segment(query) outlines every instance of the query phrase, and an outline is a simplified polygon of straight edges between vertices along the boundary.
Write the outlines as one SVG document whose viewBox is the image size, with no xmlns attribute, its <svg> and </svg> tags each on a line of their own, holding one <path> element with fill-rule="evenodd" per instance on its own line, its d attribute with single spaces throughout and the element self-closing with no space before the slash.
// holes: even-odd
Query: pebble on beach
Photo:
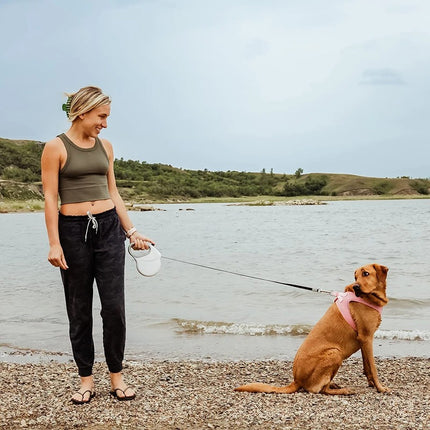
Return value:
<svg viewBox="0 0 430 430">
<path fill-rule="evenodd" d="M 428 429 L 430 425 L 430 394 L 429 358 L 376 359 L 380 381 L 391 389 L 390 393 L 382 394 L 367 386 L 360 359 L 350 358 L 344 362 L 335 379 L 337 384 L 354 388 L 357 394 L 352 396 L 328 396 L 299 392 L 291 395 L 238 393 L 233 391 L 236 386 L 253 381 L 266 382 L 275 385 L 286 385 L 292 379 L 292 363 L 279 361 L 235 362 L 169 361 L 127 362 L 124 372 L 126 380 L 137 392 L 137 398 L 130 402 L 119 402 L 109 395 L 108 374 L 104 363 L 95 363 L 96 397 L 87 405 L 72 405 L 70 399 L 79 382 L 74 364 L 57 362 L 30 364 L 0 362 L 1 403 L 0 429 L 88 429 L 92 430 L 141 429 L 301 429 L 398 429 Z"/>
</svg>

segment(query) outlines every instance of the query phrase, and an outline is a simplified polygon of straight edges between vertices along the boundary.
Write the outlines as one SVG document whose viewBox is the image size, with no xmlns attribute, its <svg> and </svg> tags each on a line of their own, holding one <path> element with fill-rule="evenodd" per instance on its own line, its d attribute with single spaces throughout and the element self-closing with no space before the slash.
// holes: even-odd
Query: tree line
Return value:
<svg viewBox="0 0 430 430">
<path fill-rule="evenodd" d="M 114 167 L 117 183 L 126 197 L 138 199 L 196 198 L 213 197 L 270 196 L 331 195 L 335 195 L 335 191 L 330 186 L 330 182 L 333 175 L 315 174 L 303 175 L 303 168 L 298 168 L 294 174 L 274 174 L 272 169 L 269 173 L 264 169 L 260 172 L 192 170 L 177 168 L 170 165 L 158 163 L 148 163 L 144 161 L 129 160 L 115 159 Z M 40 183 L 41 178 L 40 159 L 44 146 L 42 142 L 26 141 L 17 141 L 0 138 L 0 179 L 26 183 Z M 411 181 L 411 187 L 421 194 L 428 194 L 429 186 L 429 179 Z M 373 191 L 376 195 L 388 192 L 391 186 L 390 180 L 375 183 Z"/>
</svg>

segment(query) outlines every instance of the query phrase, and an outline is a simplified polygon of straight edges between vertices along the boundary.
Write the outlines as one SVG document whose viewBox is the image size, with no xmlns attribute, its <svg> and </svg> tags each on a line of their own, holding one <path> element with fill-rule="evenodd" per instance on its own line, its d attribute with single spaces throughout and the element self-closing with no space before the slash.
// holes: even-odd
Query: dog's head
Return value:
<svg viewBox="0 0 430 430">
<path fill-rule="evenodd" d="M 355 283 L 348 285 L 344 290 L 354 292 L 357 297 L 362 297 L 379 306 L 384 306 L 388 301 L 386 294 L 386 282 L 387 274 L 389 269 L 387 267 L 377 264 L 371 264 L 359 268 L 354 272 L 355 279 Z"/>
</svg>

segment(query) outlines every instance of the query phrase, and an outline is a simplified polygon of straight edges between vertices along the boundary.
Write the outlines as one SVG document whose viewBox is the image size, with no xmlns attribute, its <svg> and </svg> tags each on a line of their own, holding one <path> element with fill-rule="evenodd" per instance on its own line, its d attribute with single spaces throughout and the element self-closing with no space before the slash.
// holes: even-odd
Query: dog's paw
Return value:
<svg viewBox="0 0 430 430">
<path fill-rule="evenodd" d="M 386 393 L 390 392 L 390 389 L 387 387 L 380 385 L 382 386 L 377 387 L 377 391 L 381 393 Z"/>
</svg>

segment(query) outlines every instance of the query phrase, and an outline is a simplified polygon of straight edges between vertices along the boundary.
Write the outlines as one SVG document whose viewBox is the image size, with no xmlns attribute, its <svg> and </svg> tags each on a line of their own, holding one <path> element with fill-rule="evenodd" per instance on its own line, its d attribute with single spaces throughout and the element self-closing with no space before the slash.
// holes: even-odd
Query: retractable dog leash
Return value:
<svg viewBox="0 0 430 430">
<path fill-rule="evenodd" d="M 290 283 L 254 276 L 233 271 L 213 267 L 206 265 L 191 262 L 179 259 L 163 256 L 161 254 L 153 245 L 149 244 L 149 250 L 135 250 L 131 243 L 128 248 L 128 251 L 135 261 L 138 272 L 144 276 L 149 277 L 156 275 L 159 271 L 161 267 L 161 258 L 172 261 L 199 267 L 220 272 L 226 273 L 251 279 L 283 285 L 314 292 L 333 295 L 333 291 L 324 290 L 319 288 L 314 288 L 306 286 Z"/>
<path fill-rule="evenodd" d="M 128 251 L 135 261 L 137 271 L 144 276 L 149 277 L 156 275 L 159 271 L 161 267 L 161 254 L 153 245 L 149 244 L 149 249 L 145 250 L 135 250 L 131 243 L 128 248 Z"/>
<path fill-rule="evenodd" d="M 217 268 L 201 264 L 194 263 L 183 260 L 172 258 L 167 257 L 163 256 L 163 258 L 169 260 L 181 263 L 195 266 L 203 268 L 217 271 L 235 275 L 252 279 L 259 280 L 266 282 L 276 283 L 277 284 L 289 286 L 295 288 L 303 289 L 309 291 L 321 293 L 332 294 L 332 291 L 323 290 L 323 289 L 309 287 L 275 280 L 249 275 L 227 270 Z"/>
</svg>

